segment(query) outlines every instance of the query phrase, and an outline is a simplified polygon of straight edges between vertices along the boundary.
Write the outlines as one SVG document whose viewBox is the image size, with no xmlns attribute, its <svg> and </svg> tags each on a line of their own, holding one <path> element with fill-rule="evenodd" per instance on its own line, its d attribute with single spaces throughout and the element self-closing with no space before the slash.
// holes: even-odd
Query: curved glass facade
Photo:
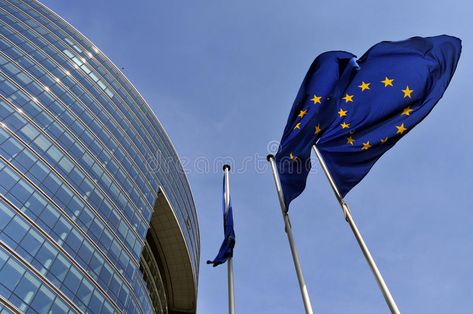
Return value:
<svg viewBox="0 0 473 314">
<path fill-rule="evenodd" d="M 104 54 L 75 29 L 51 11 L 36 1 L 0 0 L 0 307 L 6 311 L 20 311 L 64 313 L 149 313 L 156 310 L 140 269 L 140 260 L 159 191 L 163 190 L 176 219 L 189 261 L 196 295 L 199 265 L 199 235 L 197 217 L 189 185 L 172 143 L 148 105 L 132 85 Z"/>
</svg>

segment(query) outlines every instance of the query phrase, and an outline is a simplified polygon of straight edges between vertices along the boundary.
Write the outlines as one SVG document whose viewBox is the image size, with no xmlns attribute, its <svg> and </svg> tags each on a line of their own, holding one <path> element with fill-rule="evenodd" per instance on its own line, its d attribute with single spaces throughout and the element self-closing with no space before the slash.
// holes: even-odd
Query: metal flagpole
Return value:
<svg viewBox="0 0 473 314">
<path fill-rule="evenodd" d="M 229 314 L 235 314 L 234 288 L 233 264 L 233 257 L 229 257 L 227 260 L 228 280 L 228 296 Z M 230 192 L 229 173 L 230 167 L 227 163 L 223 167 L 225 178 L 225 193 L 224 197 L 225 201 L 225 218 L 228 214 L 230 203 Z"/>
<path fill-rule="evenodd" d="M 353 219 L 349 208 L 339 191 L 324 161 L 322 156 L 314 144 L 313 149 L 330 184 L 342 208 L 345 219 L 350 226 L 363 253 L 371 269 L 382 292 L 387 304 L 390 309 L 391 313 L 395 314 L 399 314 L 400 312 L 379 270 L 368 248 L 363 239 L 361 234 L 358 229 Z"/>
<path fill-rule="evenodd" d="M 282 190 L 278 172 L 277 170 L 274 156 L 270 154 L 267 156 L 267 160 L 270 162 L 275 183 L 278 195 L 283 217 L 285 225 L 285 230 L 287 234 L 295 268 L 299 284 L 304 305 L 306 314 L 313 314 L 312 306 L 310 300 L 306 284 L 303 275 L 299 259 L 293 238 L 292 229 L 287 209 L 285 204 Z"/>
</svg>

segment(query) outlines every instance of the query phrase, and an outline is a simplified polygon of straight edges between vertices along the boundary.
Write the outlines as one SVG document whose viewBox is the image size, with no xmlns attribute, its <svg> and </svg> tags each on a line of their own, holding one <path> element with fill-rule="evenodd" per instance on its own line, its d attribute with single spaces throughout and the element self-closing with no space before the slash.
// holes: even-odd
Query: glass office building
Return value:
<svg viewBox="0 0 473 314">
<path fill-rule="evenodd" d="M 86 38 L 57 15 L 37 1 L 0 0 L 0 313 L 195 313 L 199 264 L 199 232 L 195 208 L 189 184 L 173 145 L 149 106 L 116 66 Z"/>
</svg>

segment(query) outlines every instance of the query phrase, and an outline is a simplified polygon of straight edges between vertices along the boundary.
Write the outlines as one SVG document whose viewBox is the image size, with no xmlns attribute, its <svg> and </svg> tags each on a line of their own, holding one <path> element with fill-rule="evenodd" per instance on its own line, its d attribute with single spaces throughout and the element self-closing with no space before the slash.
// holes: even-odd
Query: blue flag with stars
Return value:
<svg viewBox="0 0 473 314">
<path fill-rule="evenodd" d="M 229 203 L 229 208 L 227 214 L 225 207 L 225 198 L 226 190 L 225 177 L 224 175 L 223 186 L 223 209 L 224 231 L 224 239 L 217 255 L 213 261 L 207 261 L 207 264 L 213 264 L 214 267 L 224 263 L 228 260 L 227 259 L 233 256 L 233 251 L 235 244 L 235 235 L 233 223 L 233 218 L 231 200 L 230 198 Z"/>
<path fill-rule="evenodd" d="M 313 62 L 301 86 L 289 116 L 276 157 L 277 164 L 285 200 L 286 206 L 304 190 L 308 173 L 311 167 L 310 162 L 311 147 L 315 144 L 323 157 L 342 196 L 346 195 L 364 177 L 379 158 L 416 125 L 424 119 L 443 95 L 455 71 L 461 52 L 461 42 L 458 38 L 443 35 L 428 38 L 415 37 L 404 41 L 392 42 L 384 41 L 372 47 L 359 59 L 349 52 L 333 51 L 321 54 Z"/>
</svg>

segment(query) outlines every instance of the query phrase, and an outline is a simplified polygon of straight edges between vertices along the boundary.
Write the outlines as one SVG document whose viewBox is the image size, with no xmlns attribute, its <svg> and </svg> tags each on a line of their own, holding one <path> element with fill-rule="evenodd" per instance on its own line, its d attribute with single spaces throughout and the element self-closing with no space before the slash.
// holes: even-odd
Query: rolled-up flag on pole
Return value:
<svg viewBox="0 0 473 314">
<path fill-rule="evenodd" d="M 223 185 L 223 211 L 224 233 L 224 239 L 222 243 L 219 251 L 217 255 L 213 261 L 207 261 L 207 264 L 213 264 L 214 267 L 224 263 L 233 256 L 233 251 L 235 244 L 235 234 L 234 230 L 232 209 L 230 196 L 227 190 L 226 181 L 227 171 L 224 176 Z M 228 203 L 227 200 L 227 193 L 228 195 Z"/>
<path fill-rule="evenodd" d="M 228 298 L 229 314 L 235 314 L 234 288 L 233 267 L 233 251 L 235 244 L 235 235 L 233 221 L 233 217 L 230 194 L 229 181 L 229 177 L 230 165 L 224 165 L 223 168 L 224 172 L 223 189 L 223 211 L 224 233 L 224 239 L 217 255 L 213 261 L 207 261 L 207 264 L 213 264 L 214 267 L 227 262 L 228 278 Z"/>
</svg>

